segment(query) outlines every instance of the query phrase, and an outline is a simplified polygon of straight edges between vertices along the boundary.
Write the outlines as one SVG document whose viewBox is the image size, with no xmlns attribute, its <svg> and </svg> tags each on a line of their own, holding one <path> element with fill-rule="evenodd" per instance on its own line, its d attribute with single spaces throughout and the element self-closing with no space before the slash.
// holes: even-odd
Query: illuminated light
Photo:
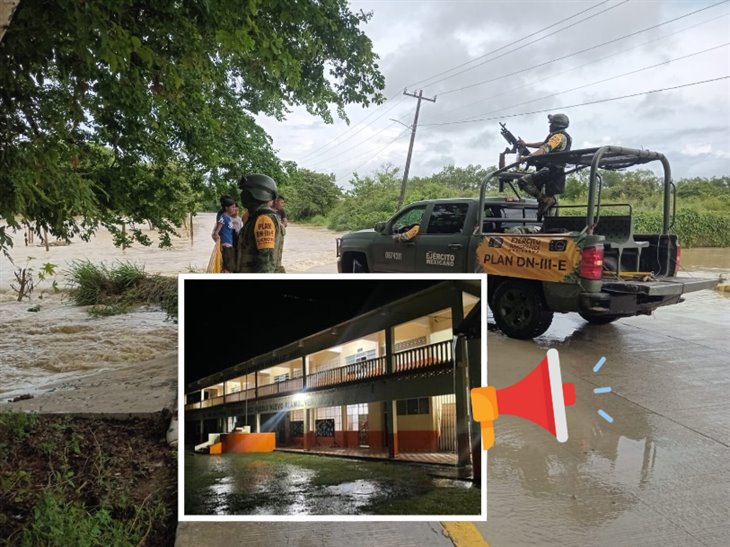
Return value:
<svg viewBox="0 0 730 547">
<path fill-rule="evenodd" d="M 610 393 L 612 390 L 613 389 L 609 386 L 605 387 L 602 387 L 594 388 L 593 392 L 597 394 L 608 393 Z"/>
<path fill-rule="evenodd" d="M 604 356 L 599 359 L 599 360 L 595 365 L 593 368 L 593 372 L 598 372 L 604 364 L 606 361 L 606 357 Z"/>
</svg>

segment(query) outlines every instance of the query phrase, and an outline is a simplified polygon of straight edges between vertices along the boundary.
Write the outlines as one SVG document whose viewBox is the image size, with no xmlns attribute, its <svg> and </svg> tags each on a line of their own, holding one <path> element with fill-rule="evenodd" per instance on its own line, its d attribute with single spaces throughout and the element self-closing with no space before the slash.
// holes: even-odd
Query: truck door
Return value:
<svg viewBox="0 0 730 547">
<path fill-rule="evenodd" d="M 414 225 L 418 225 L 421 232 L 424 228 L 421 224 L 423 220 L 427 204 L 416 204 L 403 210 L 389 221 L 381 233 L 376 236 L 372 244 L 375 272 L 415 272 L 416 248 L 416 242 L 420 236 L 417 236 L 414 240 L 401 242 L 393 240 L 393 234 L 401 233 Z"/>
<path fill-rule="evenodd" d="M 468 249 L 468 244 L 472 234 L 465 231 L 466 222 L 469 211 L 469 202 L 451 202 L 435 203 L 429 216 L 425 231 L 422 230 L 416 238 L 416 266 L 418 272 L 465 272 Z"/>
</svg>

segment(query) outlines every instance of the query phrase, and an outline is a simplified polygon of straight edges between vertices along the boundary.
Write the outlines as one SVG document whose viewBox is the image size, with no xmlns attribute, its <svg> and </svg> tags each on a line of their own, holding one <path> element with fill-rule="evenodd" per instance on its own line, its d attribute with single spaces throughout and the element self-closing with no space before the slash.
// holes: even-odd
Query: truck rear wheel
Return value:
<svg viewBox="0 0 730 547">
<path fill-rule="evenodd" d="M 603 325 L 611 323 L 623 317 L 619 315 L 598 315 L 587 313 L 580 312 L 582 313 L 578 314 L 585 320 L 590 323 L 596 325 Z"/>
<path fill-rule="evenodd" d="M 500 330 L 510 337 L 518 339 L 530 339 L 541 335 L 550 327 L 553 317 L 553 312 L 547 309 L 538 285 L 526 282 L 512 281 L 505 281 L 497 286 L 491 300 L 491 307 L 495 321 Z"/>
</svg>

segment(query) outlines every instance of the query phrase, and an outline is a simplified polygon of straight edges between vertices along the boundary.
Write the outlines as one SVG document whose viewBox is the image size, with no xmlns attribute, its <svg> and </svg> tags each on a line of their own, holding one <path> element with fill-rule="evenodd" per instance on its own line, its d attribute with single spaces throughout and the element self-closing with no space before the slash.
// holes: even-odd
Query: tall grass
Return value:
<svg viewBox="0 0 730 547">
<path fill-rule="evenodd" d="M 72 262 L 67 275 L 73 300 L 79 306 L 93 306 L 90 313 L 96 316 L 106 316 L 126 312 L 132 306 L 140 304 L 150 304 L 159 305 L 170 317 L 177 318 L 177 279 L 169 277 L 145 274 L 143 266 L 129 262 L 119 262 L 110 266 L 103 263 L 95 264 L 88 260 Z"/>
</svg>

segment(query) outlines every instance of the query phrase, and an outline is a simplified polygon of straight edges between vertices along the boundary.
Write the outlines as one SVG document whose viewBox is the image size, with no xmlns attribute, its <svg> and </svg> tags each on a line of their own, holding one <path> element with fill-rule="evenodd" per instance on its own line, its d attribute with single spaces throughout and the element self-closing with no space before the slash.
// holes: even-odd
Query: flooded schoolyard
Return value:
<svg viewBox="0 0 730 547">
<path fill-rule="evenodd" d="M 184 452 L 185 485 L 185 512 L 189 515 L 368 515 L 376 514 L 475 515 L 480 513 L 482 490 L 471 482 L 439 477 L 442 473 L 451 471 L 434 466 L 423 466 L 400 463 L 365 461 L 307 454 L 286 453 L 202 455 L 188 451 Z"/>
</svg>

